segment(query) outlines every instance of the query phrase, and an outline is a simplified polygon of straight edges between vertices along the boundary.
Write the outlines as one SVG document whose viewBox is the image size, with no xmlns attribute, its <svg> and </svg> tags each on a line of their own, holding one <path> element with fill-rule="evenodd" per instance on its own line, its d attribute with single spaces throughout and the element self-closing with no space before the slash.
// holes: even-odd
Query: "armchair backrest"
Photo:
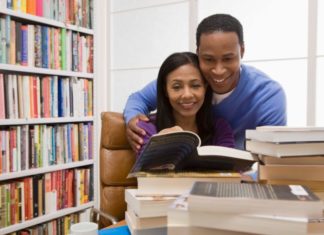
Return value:
<svg viewBox="0 0 324 235">
<path fill-rule="evenodd" d="M 101 129 L 100 158 L 100 210 L 113 216 L 120 220 L 124 219 L 125 213 L 127 208 L 124 197 L 126 187 L 127 188 L 133 188 L 137 186 L 136 178 L 128 179 L 126 178 L 135 161 L 135 153 L 131 148 L 126 137 L 126 126 L 122 114 L 114 112 L 103 112 L 101 115 L 102 124 Z M 100 219 L 100 226 L 106 226 L 111 225 L 109 221 L 104 219 Z"/>
</svg>

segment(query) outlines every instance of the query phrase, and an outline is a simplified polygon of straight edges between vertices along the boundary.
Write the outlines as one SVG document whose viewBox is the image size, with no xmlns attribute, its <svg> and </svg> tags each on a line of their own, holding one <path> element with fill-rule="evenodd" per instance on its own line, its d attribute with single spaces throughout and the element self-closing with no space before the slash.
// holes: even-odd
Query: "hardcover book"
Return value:
<svg viewBox="0 0 324 235">
<path fill-rule="evenodd" d="M 201 141 L 198 135 L 189 131 L 179 131 L 181 132 L 176 132 L 154 135 L 150 139 L 143 151 L 137 159 L 128 177 L 136 176 L 136 172 L 148 171 L 152 172 L 164 171 L 169 170 L 167 171 L 200 170 L 214 170 L 223 171 L 227 170 L 232 171 L 244 171 L 249 169 L 256 160 L 250 152 L 219 146 L 201 146 Z"/>
<path fill-rule="evenodd" d="M 265 165 L 324 165 L 324 155 L 314 155 L 316 156 L 311 155 L 301 156 L 286 156 L 282 157 L 270 156 L 259 154 L 258 153 L 258 157 L 260 161 L 261 162 Z"/>
<path fill-rule="evenodd" d="M 322 216 L 323 204 L 321 200 L 311 191 L 306 187 L 299 185 L 277 185 L 253 183 L 236 183 L 214 182 L 195 182 L 188 197 L 189 210 L 196 211 L 201 211 L 222 213 L 245 214 L 273 215 L 282 216 L 315 218 L 319 218 Z"/>
<path fill-rule="evenodd" d="M 277 164 L 279 165 L 260 165 L 259 170 L 259 179 L 262 180 L 277 180 L 281 179 L 292 180 L 297 180 L 320 181 L 324 181 L 324 165 L 281 165 Z"/>
<path fill-rule="evenodd" d="M 177 196 L 175 195 L 166 196 L 160 195 L 143 196 L 137 194 L 137 189 L 126 189 L 125 192 L 125 200 L 127 204 L 128 208 L 128 210 L 133 210 L 137 215 L 137 216 L 141 218 L 156 217 L 166 216 L 168 207 L 175 200 Z"/>
<path fill-rule="evenodd" d="M 227 172 L 229 171 L 218 172 L 214 171 L 210 172 L 205 171 L 203 172 L 190 172 L 184 171 L 182 172 L 161 172 L 157 173 L 139 172 L 137 175 L 138 190 L 138 194 L 145 195 L 180 195 L 190 190 L 192 186 L 195 181 L 204 181 L 215 182 L 213 181 L 222 182 L 241 182 L 241 174 L 237 172 Z"/>
<path fill-rule="evenodd" d="M 213 234 L 222 235 L 251 235 L 251 233 L 240 232 L 207 227 L 197 226 L 193 225 L 192 211 L 188 211 L 188 194 L 183 194 L 176 199 L 171 205 L 168 209 L 167 223 L 168 235 L 190 234 L 191 235 L 195 234 L 204 235 L 215 235 Z M 215 213 L 205 213 L 206 216 L 215 215 Z M 218 223 L 216 218 L 216 220 L 211 222 L 213 225 Z M 210 218 L 201 217 L 200 220 L 204 220 L 204 219 L 208 220 Z M 225 221 L 225 225 L 229 223 L 229 221 Z"/>
<path fill-rule="evenodd" d="M 131 224 L 135 231 L 136 230 L 143 230 L 153 228 L 158 228 L 167 227 L 167 216 L 153 217 L 142 218 L 137 215 L 134 211 L 129 208 L 128 209 L 125 213 L 125 219 L 128 225 L 130 225 Z"/>
<path fill-rule="evenodd" d="M 168 230 L 173 230 L 178 227 L 185 225 L 188 228 L 195 228 L 208 229 L 214 232 L 213 234 L 224 234 L 219 231 L 227 232 L 230 234 L 247 234 L 245 235 L 258 234 L 271 235 L 286 234 L 302 235 L 311 234 L 320 234 L 319 232 L 324 230 L 324 219 L 323 217 L 311 219 L 306 218 L 286 217 L 273 215 L 243 214 L 221 213 L 214 213 L 203 211 L 189 211 L 187 199 L 188 195 L 184 194 L 175 200 L 169 208 L 168 213 Z M 190 233 L 188 234 L 204 234 L 206 233 Z M 173 233 L 177 235 L 181 233 Z M 180 229 L 175 229 L 179 232 Z"/>
<path fill-rule="evenodd" d="M 304 127 L 300 127 L 278 126 L 261 126 L 253 130 L 246 130 L 246 139 L 251 139 L 259 141 L 278 143 L 291 142 L 309 142 L 324 141 L 324 127 L 316 127 L 312 126 Z"/>
<path fill-rule="evenodd" d="M 295 156 L 299 156 L 320 155 L 324 155 L 324 141 L 322 142 L 298 142 L 282 143 L 260 142 L 262 141 L 247 140 L 246 143 L 246 149 L 254 153 L 272 156 L 278 157 Z"/>
</svg>

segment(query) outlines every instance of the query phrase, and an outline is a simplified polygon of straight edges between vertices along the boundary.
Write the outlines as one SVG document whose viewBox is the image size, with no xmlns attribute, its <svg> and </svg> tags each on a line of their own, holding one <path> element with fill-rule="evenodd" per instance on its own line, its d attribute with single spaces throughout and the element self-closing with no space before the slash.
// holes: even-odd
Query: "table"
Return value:
<svg viewBox="0 0 324 235">
<path fill-rule="evenodd" d="M 106 228 L 99 230 L 99 231 L 98 235 L 131 235 L 131 234 L 129 230 L 127 225 L 126 224 L 125 220 L 123 220 L 114 225 L 112 225 Z"/>
</svg>

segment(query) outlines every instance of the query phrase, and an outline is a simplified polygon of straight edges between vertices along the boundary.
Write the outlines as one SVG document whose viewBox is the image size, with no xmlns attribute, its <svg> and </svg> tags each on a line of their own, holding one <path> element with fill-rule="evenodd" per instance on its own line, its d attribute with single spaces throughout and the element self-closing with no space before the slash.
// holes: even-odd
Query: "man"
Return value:
<svg viewBox="0 0 324 235">
<path fill-rule="evenodd" d="M 239 21 L 230 15 L 224 14 L 215 14 L 204 19 L 198 26 L 196 36 L 197 53 L 202 72 L 214 92 L 213 99 L 213 111 L 216 116 L 226 119 L 230 124 L 234 131 L 235 143 L 235 147 L 239 149 L 244 149 L 245 143 L 245 129 L 254 129 L 258 126 L 267 125 L 286 125 L 286 99 L 285 94 L 282 88 L 276 81 L 272 80 L 264 73 L 252 67 L 241 64 L 241 60 L 244 54 L 243 28 Z M 153 81 L 141 90 L 132 94 L 128 99 L 124 112 L 124 117 L 127 123 L 127 136 L 134 150 L 138 150 L 142 141 L 141 135 L 146 133 L 136 125 L 139 119 L 144 120 L 148 120 L 145 115 L 156 108 L 156 81 Z"/>
</svg>

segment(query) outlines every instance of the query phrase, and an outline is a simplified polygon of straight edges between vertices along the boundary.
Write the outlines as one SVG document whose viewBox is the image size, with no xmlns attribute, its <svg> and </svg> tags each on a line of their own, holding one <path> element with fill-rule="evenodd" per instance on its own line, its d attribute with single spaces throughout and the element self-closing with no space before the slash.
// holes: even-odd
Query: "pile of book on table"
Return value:
<svg viewBox="0 0 324 235">
<path fill-rule="evenodd" d="M 324 201 L 324 127 L 298 127 L 276 126 L 265 126 L 261 127 L 257 127 L 256 130 L 246 130 L 246 149 L 254 154 L 258 157 L 260 162 L 259 167 L 259 181 L 274 184 L 300 184 L 308 187 L 319 197 Z"/>
<path fill-rule="evenodd" d="M 306 187 L 298 185 L 275 185 L 255 183 L 208 182 L 195 182 L 189 194 L 185 194 L 177 198 L 168 211 L 168 235 L 185 234 L 195 234 L 204 235 L 215 234 L 232 235 L 255 234 L 277 235 L 286 234 L 300 235 L 313 234 L 323 234 L 324 230 L 323 207 L 322 201 L 310 190 Z"/>
<path fill-rule="evenodd" d="M 241 170 L 249 169 L 255 160 L 251 153 L 244 151 L 228 148 L 215 146 L 199 147 L 201 142 L 198 136 L 191 132 L 175 132 L 152 137 L 142 153 L 135 162 L 134 166 L 129 174 L 129 177 L 137 177 L 138 189 L 127 189 L 125 193 L 125 200 L 127 204 L 127 210 L 125 216 L 126 221 L 132 234 L 142 235 L 147 234 L 151 234 L 158 235 L 167 233 L 167 214 L 169 206 L 174 202 L 177 197 L 185 193 L 188 193 L 195 181 L 226 182 L 241 182 Z"/>
</svg>

